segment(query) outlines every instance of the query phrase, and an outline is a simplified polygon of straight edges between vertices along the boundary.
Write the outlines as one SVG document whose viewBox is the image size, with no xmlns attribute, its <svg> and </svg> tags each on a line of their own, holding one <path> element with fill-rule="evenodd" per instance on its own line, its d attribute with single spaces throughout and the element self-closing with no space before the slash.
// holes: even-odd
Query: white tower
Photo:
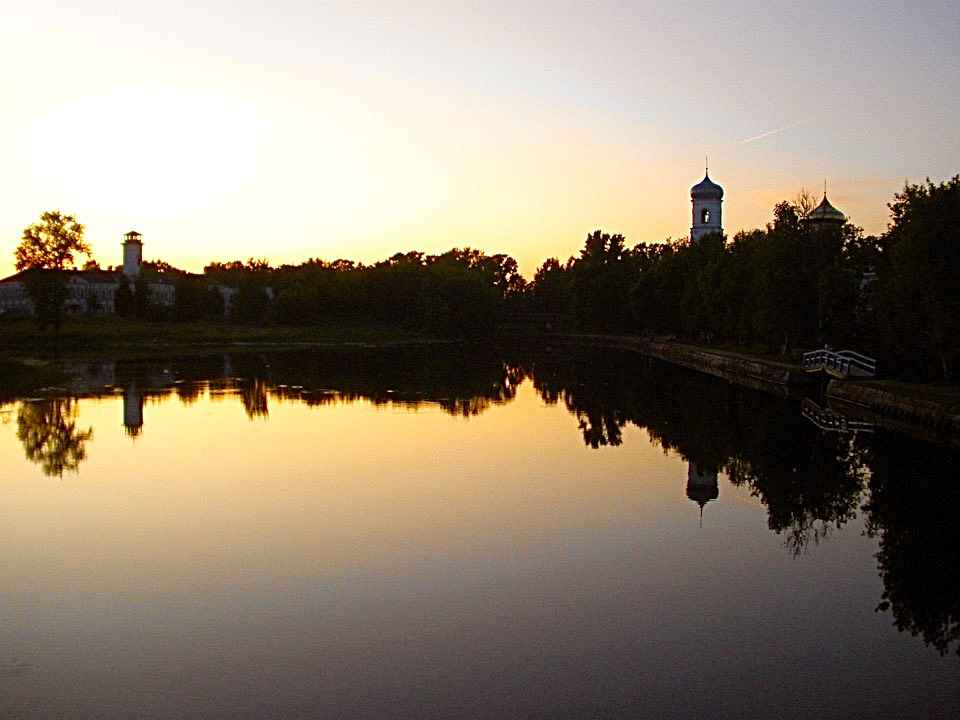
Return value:
<svg viewBox="0 0 960 720">
<path fill-rule="evenodd" d="M 705 235 L 711 233 L 722 233 L 721 216 L 721 209 L 723 190 L 720 186 L 711 181 L 707 171 L 703 180 L 691 188 L 692 216 L 691 240 L 695 242 Z"/>
<path fill-rule="evenodd" d="M 141 234 L 135 231 L 130 231 L 124 235 L 125 239 L 123 243 L 123 273 L 130 281 L 134 280 L 138 277 L 142 260 L 142 247 Z"/>
</svg>

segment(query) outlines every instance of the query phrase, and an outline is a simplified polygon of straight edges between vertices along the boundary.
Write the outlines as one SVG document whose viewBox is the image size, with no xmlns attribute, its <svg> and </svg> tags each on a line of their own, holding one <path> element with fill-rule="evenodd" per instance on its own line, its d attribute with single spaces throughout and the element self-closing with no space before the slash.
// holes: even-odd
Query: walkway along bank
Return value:
<svg viewBox="0 0 960 720">
<path fill-rule="evenodd" d="M 629 350 L 670 363 L 709 374 L 740 385 L 785 397 L 801 397 L 817 390 L 821 377 L 805 372 L 800 365 L 771 361 L 731 352 L 707 349 L 675 342 L 626 336 L 563 334 L 555 337 L 560 341 L 587 347 L 592 346 Z M 910 392 L 910 388 L 896 383 L 871 380 L 833 380 L 827 385 L 826 398 L 839 410 L 887 428 L 960 450 L 960 392 L 948 393 L 936 398 L 921 398 Z"/>
</svg>

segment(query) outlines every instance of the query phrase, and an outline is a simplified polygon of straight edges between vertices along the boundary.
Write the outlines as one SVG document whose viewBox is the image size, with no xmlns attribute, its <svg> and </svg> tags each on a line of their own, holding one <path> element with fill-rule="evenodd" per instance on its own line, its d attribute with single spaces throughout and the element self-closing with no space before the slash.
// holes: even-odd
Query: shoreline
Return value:
<svg viewBox="0 0 960 720">
<path fill-rule="evenodd" d="M 39 336 L 33 323 L 14 322 L 0 325 L 0 368 L 5 380 L 20 385 L 32 377 L 41 384 L 48 382 L 60 361 L 93 359 L 107 354 L 132 359 L 168 354 L 322 348 L 352 349 L 450 345 L 479 340 L 426 337 L 392 327 L 364 326 L 270 327 L 206 323 L 165 324 L 142 321 L 79 321 L 64 327 L 58 348 L 50 335 Z M 823 395 L 831 410 L 960 450 L 960 384 L 909 383 L 880 379 L 831 379 Z M 799 398 L 815 391 L 822 381 L 819 375 L 805 372 L 800 365 L 727 350 L 716 349 L 669 340 L 616 335 L 561 333 L 527 339 L 627 350 L 777 396 Z"/>
<path fill-rule="evenodd" d="M 909 383 L 880 379 L 831 379 L 826 387 L 825 398 L 831 410 L 933 443 L 960 450 L 960 385 L 941 385 L 929 383 Z M 800 365 L 766 359 L 725 350 L 718 350 L 667 340 L 646 339 L 630 336 L 584 335 L 565 334 L 559 338 L 576 344 L 631 350 L 656 359 L 717 377 L 743 386 L 784 397 L 802 398 L 808 392 L 816 389 L 822 379 L 818 374 L 805 372 Z"/>
</svg>

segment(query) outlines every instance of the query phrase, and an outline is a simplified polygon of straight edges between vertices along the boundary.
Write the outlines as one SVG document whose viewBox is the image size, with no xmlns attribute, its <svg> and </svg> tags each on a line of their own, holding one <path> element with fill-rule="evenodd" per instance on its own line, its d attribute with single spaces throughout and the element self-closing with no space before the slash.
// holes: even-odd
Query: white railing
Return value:
<svg viewBox="0 0 960 720">
<path fill-rule="evenodd" d="M 830 432 L 849 432 L 853 431 L 864 432 L 873 432 L 874 424 L 869 422 L 855 420 L 830 410 L 821 408 L 809 398 L 805 398 L 802 407 L 802 415 L 822 430 Z"/>
<path fill-rule="evenodd" d="M 839 351 L 825 349 L 808 352 L 803 355 L 803 370 L 813 372 L 822 370 L 836 376 L 845 378 L 850 376 L 863 377 L 874 377 L 876 373 L 876 360 L 867 356 L 849 350 Z"/>
</svg>

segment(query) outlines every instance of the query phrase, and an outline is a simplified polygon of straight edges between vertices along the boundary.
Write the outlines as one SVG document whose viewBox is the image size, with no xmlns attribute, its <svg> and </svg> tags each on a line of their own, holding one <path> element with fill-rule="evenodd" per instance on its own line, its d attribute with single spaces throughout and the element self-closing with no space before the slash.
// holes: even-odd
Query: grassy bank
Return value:
<svg viewBox="0 0 960 720">
<path fill-rule="evenodd" d="M 387 344 L 424 341 L 429 339 L 396 327 L 374 326 L 270 327 L 213 322 L 171 323 L 108 318 L 83 318 L 72 320 L 62 328 L 58 338 L 51 329 L 41 334 L 34 322 L 27 320 L 8 321 L 0 324 L 0 362 L 31 362 L 110 355 L 124 357 L 150 357 L 158 353 L 210 351 L 240 346 L 247 348 L 319 344 Z"/>
</svg>

